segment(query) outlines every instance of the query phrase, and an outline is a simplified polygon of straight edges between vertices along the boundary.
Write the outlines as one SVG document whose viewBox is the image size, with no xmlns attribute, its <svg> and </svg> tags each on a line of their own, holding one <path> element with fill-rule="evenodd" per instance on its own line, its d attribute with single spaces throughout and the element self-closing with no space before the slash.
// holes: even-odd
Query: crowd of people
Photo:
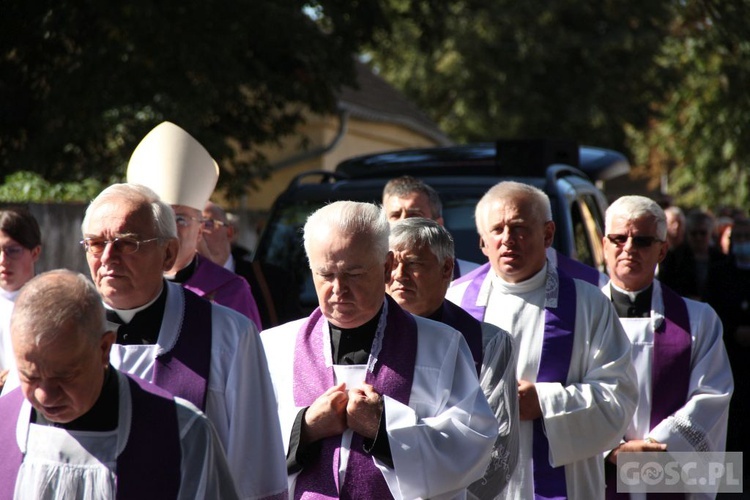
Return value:
<svg viewBox="0 0 750 500">
<path fill-rule="evenodd" d="M 255 261 L 233 244 L 236 228 L 220 205 L 210 201 L 220 171 L 208 152 L 183 129 L 166 121 L 148 134 L 132 153 L 126 183 L 106 187 L 88 206 L 80 233 L 91 276 L 61 269 L 33 275 L 43 243 L 36 220 L 23 209 L 0 210 L 0 498 L 360 499 L 545 498 L 594 499 L 617 498 L 617 466 L 620 453 L 720 451 L 743 448 L 747 440 L 741 422 L 748 413 L 742 355 L 750 346 L 750 221 L 740 214 L 724 215 L 719 225 L 709 213 L 666 208 L 643 196 L 623 196 L 607 209 L 603 239 L 606 275 L 553 250 L 555 228 L 549 198 L 542 190 L 509 180 L 493 186 L 476 205 L 475 220 L 485 263 L 457 260 L 453 239 L 443 224 L 440 198 L 431 187 L 408 175 L 387 183 L 381 205 L 348 201 L 330 203 L 311 214 L 304 227 L 304 246 L 319 306 L 304 318 L 286 270 Z"/>
</svg>

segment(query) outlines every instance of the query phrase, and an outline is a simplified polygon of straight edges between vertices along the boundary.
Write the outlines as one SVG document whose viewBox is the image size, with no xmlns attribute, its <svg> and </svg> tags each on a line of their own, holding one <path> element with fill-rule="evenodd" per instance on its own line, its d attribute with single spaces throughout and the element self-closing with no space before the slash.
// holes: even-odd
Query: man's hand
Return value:
<svg viewBox="0 0 750 500">
<path fill-rule="evenodd" d="M 518 385 L 519 412 L 520 420 L 534 420 L 542 416 L 541 408 L 534 383 L 524 380 L 519 380 Z"/>
<path fill-rule="evenodd" d="M 383 410 L 383 402 L 382 398 L 374 389 L 371 385 L 364 383 L 359 388 L 349 389 L 348 399 L 348 403 L 346 407 L 346 421 L 349 428 L 366 438 L 371 439 L 375 439 L 378 429 L 380 420 Z"/>
<path fill-rule="evenodd" d="M 607 459 L 610 463 L 617 464 L 617 455 L 621 452 L 647 452 L 666 451 L 668 445 L 657 442 L 651 439 L 641 440 L 635 439 L 637 440 L 631 440 L 621 444 L 616 448 L 607 456 Z"/>
<path fill-rule="evenodd" d="M 306 411 L 302 427 L 301 440 L 302 444 L 308 444 L 328 437 L 342 434 L 347 428 L 347 416 L 346 412 L 348 399 L 345 383 L 341 383 L 330 388 L 315 400 Z"/>
</svg>

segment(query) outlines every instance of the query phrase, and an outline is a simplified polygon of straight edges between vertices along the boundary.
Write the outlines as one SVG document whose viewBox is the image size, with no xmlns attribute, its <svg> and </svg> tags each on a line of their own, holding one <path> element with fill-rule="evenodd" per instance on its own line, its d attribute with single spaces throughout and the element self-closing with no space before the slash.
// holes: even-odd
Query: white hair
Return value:
<svg viewBox="0 0 750 500">
<path fill-rule="evenodd" d="M 645 218 L 653 218 L 656 224 L 656 237 L 662 241 L 666 241 L 667 231 L 667 224 L 665 212 L 656 202 L 649 198 L 643 196 L 633 195 L 620 197 L 607 208 L 605 215 L 605 233 L 609 234 L 615 216 L 626 217 L 628 221 L 633 221 Z"/>
<path fill-rule="evenodd" d="M 488 190 L 478 202 L 475 211 L 475 220 L 478 231 L 480 235 L 488 228 L 484 227 L 486 213 L 489 209 L 491 203 L 497 200 L 510 199 L 525 199 L 532 202 L 532 213 L 535 218 L 541 222 L 553 221 L 551 206 L 549 198 L 545 192 L 535 187 L 528 184 L 512 181 L 504 181 L 495 185 Z"/>
<path fill-rule="evenodd" d="M 380 207 L 371 203 L 348 201 L 337 201 L 319 209 L 309 216 L 304 227 L 304 246 L 309 260 L 312 242 L 312 236 L 322 228 L 327 227 L 335 230 L 340 233 L 369 238 L 369 247 L 379 263 L 386 263 L 388 251 L 389 224 Z"/>
</svg>

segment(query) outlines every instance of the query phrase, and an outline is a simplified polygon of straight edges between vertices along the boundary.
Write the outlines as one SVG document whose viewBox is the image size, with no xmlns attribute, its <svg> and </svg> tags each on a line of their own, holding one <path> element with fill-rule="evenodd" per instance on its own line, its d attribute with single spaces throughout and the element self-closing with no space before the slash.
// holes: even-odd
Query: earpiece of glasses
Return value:
<svg viewBox="0 0 750 500">
<path fill-rule="evenodd" d="M 202 222 L 203 229 L 209 231 L 223 227 L 227 225 L 227 223 L 218 220 L 212 219 L 204 219 Z"/>
<path fill-rule="evenodd" d="M 96 256 L 103 254 L 108 244 L 112 244 L 114 251 L 124 254 L 131 254 L 137 252 L 142 244 L 159 240 L 159 238 L 154 238 L 143 240 L 138 240 L 132 237 L 123 237 L 110 240 L 102 238 L 86 238 L 79 242 L 86 251 Z"/>
<path fill-rule="evenodd" d="M 610 242 L 620 247 L 624 246 L 630 237 L 632 240 L 632 245 L 637 248 L 647 248 L 657 242 L 663 242 L 654 236 L 641 236 L 637 235 L 633 236 L 622 234 L 609 234 L 606 236 Z"/>
</svg>

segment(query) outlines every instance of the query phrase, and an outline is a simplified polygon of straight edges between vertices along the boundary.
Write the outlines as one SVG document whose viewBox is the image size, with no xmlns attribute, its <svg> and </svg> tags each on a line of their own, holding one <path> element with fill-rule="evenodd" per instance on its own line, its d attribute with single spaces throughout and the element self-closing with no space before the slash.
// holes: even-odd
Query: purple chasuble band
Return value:
<svg viewBox="0 0 750 500">
<path fill-rule="evenodd" d="M 316 462 L 304 468 L 297 478 L 294 495 L 294 499 L 318 499 L 333 498 L 356 499 L 393 498 L 381 473 L 374 464 L 372 457 L 363 451 L 363 437 L 354 432 L 350 449 L 345 479 L 339 490 L 338 479 L 340 435 L 325 439 Z M 381 348 L 372 372 L 368 370 L 365 381 L 372 385 L 379 394 L 388 396 L 403 404 L 408 405 L 413 381 L 417 349 L 417 329 L 414 318 L 398 306 L 390 297 L 386 297 L 388 312 Z M 297 407 L 309 406 L 320 395 L 335 384 L 333 368 L 325 365 L 323 330 L 325 319 L 318 307 L 303 325 L 296 338 L 294 362 L 294 400 Z"/>
<path fill-rule="evenodd" d="M 476 304 L 481 286 L 491 269 L 491 265 L 486 263 L 463 276 L 454 282 L 453 285 L 468 282 L 469 282 L 461 301 L 460 306 L 473 317 L 479 321 L 483 321 L 486 307 Z"/>
<path fill-rule="evenodd" d="M 17 424 L 22 404 L 25 399 L 20 386 L 0 399 L 0 500 L 12 500 L 19 469 L 23 460 L 23 455 L 18 445 L 16 435 Z"/>
<path fill-rule="evenodd" d="M 157 387 L 127 375 L 131 396 L 131 425 L 125 450 L 117 457 L 116 474 L 116 498 L 120 500 L 139 499 L 149 500 L 176 499 L 179 493 L 181 478 L 181 452 L 176 407 L 172 396 Z M 16 429 L 19 415 L 24 398 L 21 389 L 17 388 L 0 400 L 0 472 L 0 500 L 12 500 L 17 476 L 23 460 L 23 455 L 17 444 Z"/>
<path fill-rule="evenodd" d="M 687 399 L 689 387 L 692 341 L 688 310 L 685 301 L 674 291 L 660 282 L 664 307 L 664 319 L 654 333 L 654 339 L 651 381 L 652 403 L 649 424 L 650 430 L 685 405 Z M 630 498 L 630 493 L 617 493 L 617 466 L 606 463 L 606 500 L 626 500 Z M 685 499 L 684 493 L 647 493 L 647 500 Z"/>
<path fill-rule="evenodd" d="M 677 293 L 662 284 L 662 294 L 664 305 L 664 319 L 654 333 L 654 350 L 652 368 L 652 404 L 649 429 L 652 429 L 666 418 L 674 413 L 686 403 L 689 389 L 690 369 L 692 345 L 690 322 L 686 303 Z"/>
<path fill-rule="evenodd" d="M 153 369 L 152 383 L 174 395 L 186 399 L 203 411 L 205 410 L 211 354 L 212 334 L 211 311 L 211 303 L 188 290 L 183 290 L 185 301 L 184 314 L 180 333 L 174 346 L 171 350 L 156 357 Z"/>
<path fill-rule="evenodd" d="M 541 356 L 536 382 L 558 382 L 566 386 L 573 347 L 576 312 L 576 292 L 574 280 L 558 269 L 557 273 L 559 281 L 557 308 L 545 307 L 545 325 Z M 543 418 L 534 419 L 533 456 L 534 499 L 567 499 L 567 491 L 564 466 L 552 467 L 549 460 L 549 444 L 543 426 Z"/>
</svg>

